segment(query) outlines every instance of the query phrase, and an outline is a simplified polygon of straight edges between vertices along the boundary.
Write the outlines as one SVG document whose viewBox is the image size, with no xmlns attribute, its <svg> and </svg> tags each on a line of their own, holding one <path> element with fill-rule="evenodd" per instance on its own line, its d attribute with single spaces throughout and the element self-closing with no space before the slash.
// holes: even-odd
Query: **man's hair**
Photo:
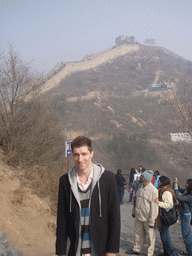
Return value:
<svg viewBox="0 0 192 256">
<path fill-rule="evenodd" d="M 72 141 L 71 145 L 72 153 L 74 148 L 79 148 L 85 146 L 87 146 L 89 151 L 92 152 L 93 148 L 92 147 L 92 141 L 87 137 L 83 136 L 79 136 L 77 137 Z"/>
</svg>

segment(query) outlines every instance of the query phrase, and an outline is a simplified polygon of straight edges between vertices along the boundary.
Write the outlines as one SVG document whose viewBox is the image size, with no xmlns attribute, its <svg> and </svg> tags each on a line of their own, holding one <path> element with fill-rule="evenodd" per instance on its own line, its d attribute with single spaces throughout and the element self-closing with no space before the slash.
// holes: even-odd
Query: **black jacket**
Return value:
<svg viewBox="0 0 192 256">
<path fill-rule="evenodd" d="M 91 199 L 90 212 L 90 221 L 91 233 L 95 251 L 98 256 L 104 256 L 106 252 L 117 253 L 119 252 L 120 233 L 120 210 L 119 197 L 115 180 L 113 173 L 105 170 L 102 174 L 99 180 L 96 184 L 93 190 Z M 67 237 L 69 238 L 71 243 L 69 251 L 68 256 L 76 256 L 77 246 L 78 246 L 79 234 L 80 210 L 79 205 L 74 195 L 71 191 L 71 187 L 67 173 L 60 178 L 58 206 L 56 240 L 56 255 L 66 255 Z M 99 193 L 101 196 L 101 201 L 99 198 Z"/>
<path fill-rule="evenodd" d="M 116 182 L 118 187 L 124 187 L 125 183 L 126 185 L 126 180 L 122 174 L 116 174 L 115 177 Z"/>
</svg>

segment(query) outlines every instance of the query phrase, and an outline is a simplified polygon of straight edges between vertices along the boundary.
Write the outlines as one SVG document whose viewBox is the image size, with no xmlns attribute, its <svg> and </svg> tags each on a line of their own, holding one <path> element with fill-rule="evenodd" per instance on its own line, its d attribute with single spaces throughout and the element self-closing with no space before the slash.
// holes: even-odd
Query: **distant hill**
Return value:
<svg viewBox="0 0 192 256">
<path fill-rule="evenodd" d="M 173 91 L 178 93 L 185 87 L 192 87 L 191 76 L 192 78 L 192 62 L 181 57 L 171 51 L 161 47 L 140 45 L 124 45 L 110 49 L 100 55 L 96 55 L 92 58 L 81 62 L 67 63 L 64 68 L 44 84 L 42 88 L 41 98 L 49 102 L 51 107 L 60 114 L 64 124 L 64 133 L 69 139 L 73 139 L 77 134 L 85 134 L 91 137 L 101 150 L 108 151 L 107 145 L 114 135 L 122 132 L 129 136 L 135 134 L 140 134 L 147 133 L 149 140 L 169 141 L 169 133 L 181 131 L 181 127 L 179 127 L 173 110 L 171 107 L 171 95 Z M 157 84 L 166 82 L 171 85 L 171 90 L 149 92 L 147 87 L 151 84 Z M 113 166 L 117 167 L 118 159 L 108 156 L 109 167 Z M 97 154 L 102 158 L 102 152 Z"/>
</svg>

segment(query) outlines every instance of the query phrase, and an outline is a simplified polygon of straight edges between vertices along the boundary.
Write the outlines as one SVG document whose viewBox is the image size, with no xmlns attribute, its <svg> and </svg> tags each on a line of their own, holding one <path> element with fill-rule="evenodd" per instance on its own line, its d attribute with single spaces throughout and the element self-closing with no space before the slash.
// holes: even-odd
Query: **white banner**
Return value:
<svg viewBox="0 0 192 256">
<path fill-rule="evenodd" d="M 65 141 L 65 157 L 67 157 L 71 155 L 72 154 L 71 145 L 71 141 L 67 141 L 66 143 Z"/>
</svg>

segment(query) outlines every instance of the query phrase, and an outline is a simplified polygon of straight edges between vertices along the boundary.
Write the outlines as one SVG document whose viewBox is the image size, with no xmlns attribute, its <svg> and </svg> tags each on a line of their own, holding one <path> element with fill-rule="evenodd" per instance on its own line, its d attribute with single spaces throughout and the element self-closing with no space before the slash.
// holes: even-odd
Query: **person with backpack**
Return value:
<svg viewBox="0 0 192 256">
<path fill-rule="evenodd" d="M 158 204 L 159 208 L 159 214 L 162 208 L 166 210 L 167 212 L 174 207 L 174 200 L 176 203 L 176 197 L 173 191 L 170 186 L 170 181 L 168 177 L 164 176 L 160 176 L 159 179 L 158 184 L 159 198 L 154 199 L 154 202 Z M 164 253 L 157 255 L 160 256 L 178 256 L 178 253 L 171 240 L 171 238 L 169 232 L 169 226 L 163 224 L 161 220 L 160 213 L 158 217 L 159 219 L 160 217 L 158 226 L 160 233 L 161 241 L 162 241 Z"/>
<path fill-rule="evenodd" d="M 180 203 L 180 213 L 181 227 L 183 239 L 186 247 L 186 251 L 181 252 L 181 254 L 186 255 L 192 256 L 192 237 L 190 225 L 191 220 L 192 206 L 192 179 L 188 179 L 186 182 L 185 187 L 185 189 L 181 189 L 178 185 L 178 182 L 176 177 L 174 184 L 173 185 L 175 194 L 177 198 L 177 199 Z"/>
</svg>

